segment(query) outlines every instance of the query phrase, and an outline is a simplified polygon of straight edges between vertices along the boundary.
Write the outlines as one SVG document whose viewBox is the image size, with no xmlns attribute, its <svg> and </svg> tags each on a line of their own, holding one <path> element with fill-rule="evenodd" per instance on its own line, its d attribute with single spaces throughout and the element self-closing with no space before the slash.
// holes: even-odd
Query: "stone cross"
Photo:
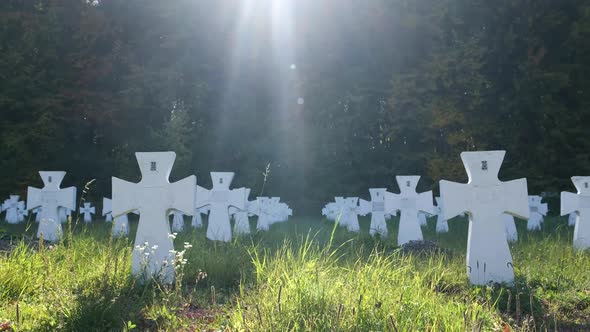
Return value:
<svg viewBox="0 0 590 332">
<path fill-rule="evenodd" d="M 132 254 L 132 274 L 146 277 L 154 276 L 166 283 L 172 283 L 175 277 L 172 261 L 175 257 L 168 216 L 170 210 L 177 210 L 191 216 L 194 211 L 196 178 L 194 175 L 174 183 L 169 183 L 169 178 L 176 156 L 175 152 L 137 152 L 136 156 L 142 176 L 140 183 L 132 183 L 113 177 L 112 182 L 113 200 L 112 205 L 113 209 L 112 213 L 114 218 L 139 210 L 140 217 L 135 241 L 136 249 Z"/>
<path fill-rule="evenodd" d="M 172 228 L 171 226 L 172 232 L 176 233 L 184 231 L 184 215 L 180 212 L 175 210 L 170 214 L 173 216 L 172 221 Z"/>
<path fill-rule="evenodd" d="M 435 212 L 437 216 L 436 228 L 436 232 L 439 233 L 447 233 L 449 229 L 448 225 L 448 221 L 445 219 L 444 212 L 444 206 L 442 205 L 442 201 L 440 197 L 435 197 L 435 200 L 437 205 L 435 209 Z"/>
<path fill-rule="evenodd" d="M 255 201 L 250 202 L 248 206 L 248 212 L 258 216 L 257 226 L 257 230 L 264 231 L 268 230 L 272 222 L 271 211 L 271 207 L 269 203 L 269 198 L 265 197 L 257 197 Z"/>
<path fill-rule="evenodd" d="M 58 214 L 58 209 L 61 207 L 72 210 L 76 207 L 76 187 L 60 188 L 61 183 L 67 172 L 51 172 L 41 171 L 39 173 L 45 186 L 41 189 L 32 187 L 28 187 L 27 204 L 28 209 L 32 210 L 38 207 L 42 207 L 37 238 L 42 236 L 44 240 L 54 242 L 58 241 L 62 231 L 61 223 Z"/>
<path fill-rule="evenodd" d="M 542 197 L 537 195 L 532 195 L 528 197 L 529 202 L 530 216 L 527 225 L 527 229 L 530 231 L 540 230 L 542 222 L 548 211 L 548 207 L 547 203 L 542 203 Z"/>
<path fill-rule="evenodd" d="M 248 204 L 248 211 L 250 215 L 254 215 L 258 216 L 256 228 L 258 231 L 268 230 L 270 225 L 266 219 L 265 214 L 265 197 L 256 197 L 256 199 Z"/>
<path fill-rule="evenodd" d="M 2 207 L 5 212 L 6 212 L 5 218 L 8 224 L 19 224 L 18 215 L 19 195 L 11 195 L 10 194 L 9 199 L 5 200 L 5 201 Z"/>
<path fill-rule="evenodd" d="M 397 210 L 401 212 L 397 244 L 402 245 L 411 241 L 422 241 L 423 237 L 418 217 L 419 212 L 425 212 L 430 214 L 434 214 L 434 209 L 432 195 L 432 191 L 417 193 L 416 189 L 420 176 L 395 176 L 400 189 L 400 194 L 386 192 L 387 197 L 385 203 L 385 209 L 386 213 L 392 213 Z"/>
<path fill-rule="evenodd" d="M 331 202 L 327 204 L 326 205 L 322 211 L 322 215 L 326 216 L 327 219 L 334 221 L 341 218 L 342 213 L 344 204 L 344 198 L 342 197 L 335 197 L 335 202 Z"/>
<path fill-rule="evenodd" d="M 92 214 L 96 214 L 95 207 L 94 207 L 89 203 L 84 203 L 84 205 L 80 207 L 80 214 L 81 212 L 84 216 L 84 222 L 89 223 L 92 221 Z"/>
<path fill-rule="evenodd" d="M 581 250 L 590 248 L 590 176 L 575 176 L 571 178 L 577 190 L 577 193 L 564 192 L 561 193 L 561 216 L 572 213 L 576 213 L 573 243 L 574 241 L 574 248 Z"/>
<path fill-rule="evenodd" d="M 353 232 L 359 232 L 360 229 L 358 221 L 358 216 L 361 211 L 359 205 L 358 206 L 359 198 L 357 197 L 349 197 L 345 198 L 344 197 L 342 213 L 340 224 L 346 227 L 348 231 Z"/>
<path fill-rule="evenodd" d="M 244 209 L 244 204 L 246 197 L 246 192 L 244 188 L 230 190 L 230 186 L 234 176 L 234 172 L 210 172 L 213 184 L 213 188 L 209 190 L 201 187 L 197 187 L 197 202 L 196 207 L 201 207 L 208 206 L 210 210 L 207 232 L 207 238 L 214 241 L 230 242 L 232 238 L 230 220 L 228 208 L 233 206 L 239 209 Z"/>
<path fill-rule="evenodd" d="M 462 152 L 461 157 L 469 178 L 467 185 L 444 180 L 440 181 L 440 190 L 446 220 L 465 212 L 469 214 L 469 224 L 467 254 L 467 270 L 471 284 L 484 285 L 491 281 L 512 283 L 514 279 L 514 272 L 512 264 L 512 258 L 506 237 L 505 225 L 502 214 L 507 213 L 526 219 L 529 213 L 527 187 L 527 179 L 521 179 L 503 182 L 498 179 L 498 174 L 506 151 L 483 151 L 479 152 Z"/>
<path fill-rule="evenodd" d="M 385 198 L 390 199 L 390 196 L 386 196 L 387 188 L 370 188 L 369 190 L 371 201 L 368 201 L 360 199 L 359 203 L 361 214 L 364 215 L 371 213 L 370 235 L 374 235 L 379 234 L 383 237 L 387 237 L 388 233 L 385 217 Z"/>
<path fill-rule="evenodd" d="M 427 226 L 427 222 L 428 214 L 427 214 L 423 212 L 418 212 L 418 219 L 420 226 Z"/>
<path fill-rule="evenodd" d="M 128 215 L 126 214 L 121 215 L 113 219 L 112 216 L 112 203 L 111 199 L 103 198 L 103 216 L 106 216 L 106 221 L 113 221 L 112 230 L 111 228 L 111 233 L 114 238 L 127 236 L 129 232 L 129 224 Z"/>
<path fill-rule="evenodd" d="M 235 209 L 234 216 L 234 230 L 236 234 L 250 234 L 250 227 L 248 215 L 249 206 L 250 202 L 248 200 L 249 195 L 252 189 L 248 188 L 244 188 L 245 192 L 244 200 L 243 205 L 243 209 L 240 209 L 233 207 Z"/>
<path fill-rule="evenodd" d="M 28 211 L 26 208 L 25 203 L 24 201 L 20 201 L 18 205 L 17 212 L 18 221 L 19 223 L 24 221 L 26 216 L 28 216 Z"/>
<path fill-rule="evenodd" d="M 201 215 L 202 214 L 208 214 L 209 211 L 207 207 L 202 207 L 204 208 L 196 208 L 191 222 L 191 226 L 194 228 L 199 228 L 203 227 L 203 221 Z"/>
</svg>

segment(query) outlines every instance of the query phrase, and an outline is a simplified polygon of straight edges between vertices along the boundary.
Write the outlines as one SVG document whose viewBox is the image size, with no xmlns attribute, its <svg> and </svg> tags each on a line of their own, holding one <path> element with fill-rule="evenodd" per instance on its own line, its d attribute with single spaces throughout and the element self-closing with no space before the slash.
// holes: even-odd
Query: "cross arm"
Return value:
<svg viewBox="0 0 590 332">
<path fill-rule="evenodd" d="M 421 211 L 427 213 L 431 215 L 435 214 L 435 208 L 433 204 L 432 195 L 432 191 L 428 191 L 428 192 L 419 193 L 417 196 L 416 203 L 417 208 Z"/>
<path fill-rule="evenodd" d="M 364 200 L 365 199 L 359 199 L 359 206 L 358 211 L 359 215 L 365 216 L 371 212 L 372 210 L 372 202 Z"/>
<path fill-rule="evenodd" d="M 114 218 L 130 213 L 135 210 L 139 208 L 139 193 L 141 189 L 138 186 L 138 184 L 119 179 L 120 178 L 112 177 L 112 206 L 111 213 Z"/>
<path fill-rule="evenodd" d="M 443 207 L 443 219 L 448 220 L 467 211 L 470 202 L 469 196 L 464 192 L 470 189 L 469 185 L 442 180 L 439 183 L 440 189 L 440 202 Z"/>
<path fill-rule="evenodd" d="M 528 192 L 526 179 L 518 179 L 500 183 L 503 189 L 501 197 L 504 201 L 504 212 L 523 219 L 528 219 L 530 214 L 530 210 L 528 202 Z"/>
<path fill-rule="evenodd" d="M 196 198 L 196 194 L 194 189 L 196 185 L 196 176 L 193 175 L 186 178 L 171 184 L 170 185 L 170 190 L 172 198 L 172 203 L 170 207 L 171 208 L 179 211 L 186 215 L 192 216 L 194 214 Z"/>
<path fill-rule="evenodd" d="M 41 196 L 41 189 L 32 187 L 28 187 L 27 196 L 27 207 L 30 209 L 34 209 L 41 206 L 42 205 Z M 6 207 L 3 208 L 6 209 Z"/>
<path fill-rule="evenodd" d="M 196 208 L 201 208 L 206 206 L 210 204 L 211 196 L 211 191 L 205 188 L 201 187 L 197 185 L 196 188 L 196 194 L 195 199 L 196 205 L 195 203 Z"/>
<path fill-rule="evenodd" d="M 228 205 L 233 206 L 239 209 L 239 210 L 243 210 L 245 206 L 245 202 L 247 198 L 246 193 L 246 188 L 241 188 L 237 189 L 234 189 L 230 191 L 228 199 Z"/>
<path fill-rule="evenodd" d="M 577 211 L 579 207 L 580 199 L 579 195 L 574 193 L 568 192 L 562 192 L 561 195 L 561 216 L 567 215 L 569 214 Z"/>
<path fill-rule="evenodd" d="M 385 192 L 384 199 L 384 210 L 385 214 L 396 214 L 396 211 L 400 209 L 401 203 L 400 195 L 388 192 Z"/>
<path fill-rule="evenodd" d="M 59 190 L 57 195 L 57 204 L 62 207 L 66 208 L 70 210 L 74 210 L 76 207 L 76 188 L 74 187 L 67 187 L 69 188 L 64 188 Z"/>
</svg>

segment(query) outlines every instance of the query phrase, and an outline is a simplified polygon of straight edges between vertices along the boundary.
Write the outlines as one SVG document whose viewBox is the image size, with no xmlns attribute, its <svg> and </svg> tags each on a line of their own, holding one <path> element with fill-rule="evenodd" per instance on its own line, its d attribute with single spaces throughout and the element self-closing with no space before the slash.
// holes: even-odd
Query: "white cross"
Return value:
<svg viewBox="0 0 590 332">
<path fill-rule="evenodd" d="M 257 197 L 255 201 L 250 202 L 248 206 L 248 212 L 258 216 L 257 225 L 257 230 L 261 231 L 265 231 L 269 229 L 269 228 L 272 223 L 272 218 L 271 213 L 272 211 L 270 203 L 269 205 L 270 199 L 267 197 Z"/>
<path fill-rule="evenodd" d="M 201 214 L 205 214 L 207 215 L 209 210 L 208 209 L 207 207 L 202 207 L 204 208 L 195 208 L 195 212 L 192 219 L 191 226 L 194 228 L 201 228 L 203 225 Z"/>
<path fill-rule="evenodd" d="M 435 200 L 437 204 L 435 211 L 437 216 L 436 231 L 438 233 L 447 233 L 449 229 L 448 222 L 445 218 L 444 213 L 444 206 L 442 205 L 442 201 L 440 197 L 435 197 Z"/>
<path fill-rule="evenodd" d="M 127 214 L 123 214 L 115 218 L 112 226 L 111 233 L 114 238 L 127 236 L 129 232 L 129 222 Z M 107 221 L 113 221 L 112 214 L 112 203 L 111 199 L 107 198 L 103 198 L 103 216 L 105 216 Z"/>
<path fill-rule="evenodd" d="M 243 209 L 239 209 L 235 207 L 230 208 L 235 209 L 233 214 L 234 218 L 234 227 L 235 233 L 240 234 L 250 234 L 250 227 L 248 215 L 248 205 L 251 203 L 247 200 L 252 189 L 248 188 L 244 188 L 245 192 L 245 198 L 243 204 Z"/>
<path fill-rule="evenodd" d="M 571 178 L 577 190 L 577 193 L 564 192 L 561 193 L 561 216 L 575 212 L 576 216 L 574 232 L 574 248 L 582 250 L 590 248 L 590 177 L 586 176 L 575 176 Z"/>
<path fill-rule="evenodd" d="M 24 201 L 20 201 L 18 204 L 17 213 L 18 221 L 19 223 L 23 221 L 24 221 L 25 217 L 28 216 L 28 211 L 26 208 L 25 203 Z"/>
<path fill-rule="evenodd" d="M 386 192 L 385 209 L 386 213 L 392 213 L 397 210 L 401 212 L 397 245 L 402 245 L 411 241 L 422 241 L 423 237 L 418 215 L 420 211 L 432 214 L 434 213 L 434 208 L 432 200 L 432 191 L 417 193 L 416 189 L 420 176 L 396 176 L 396 180 L 400 189 L 400 194 Z"/>
<path fill-rule="evenodd" d="M 66 172 L 43 172 L 39 172 L 45 186 L 41 189 L 32 187 L 28 187 L 27 204 L 28 209 L 31 210 L 42 206 L 39 228 L 37 233 L 37 237 L 43 236 L 44 240 L 55 242 L 59 240 L 62 229 L 57 210 L 61 207 L 73 210 L 76 205 L 76 187 L 60 188 L 60 184 L 65 176 Z"/>
<path fill-rule="evenodd" d="M 18 214 L 19 196 L 17 195 L 11 195 L 10 194 L 9 199 L 5 200 L 3 206 L 3 210 L 7 212 L 5 218 L 8 224 L 18 224 L 19 222 Z"/>
<path fill-rule="evenodd" d="M 170 226 L 168 220 L 168 214 L 173 208 L 191 216 L 194 211 L 196 178 L 194 175 L 174 183 L 169 183 L 169 178 L 176 156 L 175 152 L 137 152 L 136 156 L 142 176 L 141 181 L 136 184 L 113 177 L 112 182 L 113 200 L 112 205 L 113 209 L 112 213 L 115 218 L 138 210 L 140 217 L 135 242 L 136 248 L 143 248 L 144 244 L 148 246 L 143 253 L 139 250 L 134 250 L 132 256 L 132 271 L 135 275 L 154 276 L 169 284 L 174 280 L 174 270 L 172 266 L 173 252 L 173 242 L 170 236 Z"/>
<path fill-rule="evenodd" d="M 388 233 L 385 217 L 385 202 L 386 198 L 391 200 L 391 196 L 386 195 L 387 189 L 385 188 L 370 188 L 369 190 L 371 201 L 360 199 L 359 203 L 361 215 L 365 215 L 371 213 L 370 235 L 374 235 L 379 234 L 383 237 L 387 237 Z"/>
<path fill-rule="evenodd" d="M 540 230 L 542 222 L 548 211 L 548 207 L 547 203 L 542 203 L 542 196 L 532 195 L 528 197 L 530 213 L 529 219 L 527 223 L 527 228 L 529 231 Z"/>
<path fill-rule="evenodd" d="M 359 232 L 360 229 L 358 221 L 358 216 L 361 211 L 359 205 L 358 206 L 359 198 L 357 197 L 346 197 L 343 201 L 342 213 L 341 218 L 340 224 L 344 225 L 348 231 L 353 232 Z"/>
<path fill-rule="evenodd" d="M 184 215 L 180 212 L 175 210 L 171 213 L 173 217 L 172 223 L 172 227 L 171 227 L 173 232 L 180 232 L 184 231 Z"/>
<path fill-rule="evenodd" d="M 512 283 L 514 279 L 511 254 L 506 237 L 505 225 L 502 214 L 507 213 L 523 218 L 528 218 L 527 184 L 526 179 L 521 179 L 503 182 L 498 179 L 498 174 L 506 151 L 484 151 L 480 152 L 462 152 L 461 157 L 469 178 L 468 184 L 455 183 L 444 180 L 440 181 L 440 190 L 446 220 L 465 212 L 469 214 L 469 227 L 467 253 L 467 269 L 471 284 L 485 285 L 490 281 Z"/>
<path fill-rule="evenodd" d="M 208 220 L 207 238 L 211 240 L 218 241 L 230 242 L 232 238 L 230 221 L 228 207 L 233 206 L 239 209 L 244 209 L 244 202 L 246 198 L 246 192 L 244 188 L 230 190 L 230 185 L 234 176 L 234 172 L 210 172 L 213 184 L 213 188 L 209 190 L 201 187 L 197 187 L 197 202 L 196 207 L 200 207 L 209 206 L 210 212 Z"/>
<path fill-rule="evenodd" d="M 335 202 L 331 202 L 327 204 L 326 205 L 322 210 L 322 215 L 326 216 L 327 219 L 333 221 L 341 218 L 344 206 L 344 198 L 342 197 L 335 197 Z"/>
<path fill-rule="evenodd" d="M 84 222 L 89 223 L 92 221 L 92 214 L 96 214 L 95 207 L 94 207 L 89 203 L 84 203 L 84 205 L 80 207 L 80 214 L 81 212 L 84 216 Z"/>
</svg>

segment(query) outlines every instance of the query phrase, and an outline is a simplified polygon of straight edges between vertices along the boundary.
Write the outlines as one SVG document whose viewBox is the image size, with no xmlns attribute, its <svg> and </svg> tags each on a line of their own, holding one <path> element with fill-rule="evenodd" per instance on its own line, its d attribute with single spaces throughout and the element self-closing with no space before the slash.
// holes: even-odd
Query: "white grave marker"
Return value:
<svg viewBox="0 0 590 332">
<path fill-rule="evenodd" d="M 4 204 L 3 205 L 3 210 L 6 212 L 5 219 L 9 224 L 18 224 L 19 222 L 18 214 L 19 200 L 19 196 L 17 195 L 11 195 L 10 194 L 9 199 L 5 200 Z"/>
<path fill-rule="evenodd" d="M 342 211 L 341 223 L 346 227 L 348 231 L 353 232 L 359 232 L 360 228 L 358 220 L 358 216 L 361 211 L 359 205 L 358 206 L 359 198 L 357 197 L 348 197 L 344 199 L 343 212 Z"/>
<path fill-rule="evenodd" d="M 83 214 L 85 223 L 89 223 L 92 222 L 92 214 L 94 214 L 96 213 L 95 208 L 89 203 L 84 203 L 84 205 L 80 207 L 80 213 Z"/>
<path fill-rule="evenodd" d="M 437 215 L 436 230 L 437 233 L 447 233 L 449 230 L 448 222 L 445 218 L 444 213 L 444 206 L 442 205 L 442 201 L 440 197 L 435 197 L 435 202 L 436 200 L 437 205 L 435 209 L 436 215 Z"/>
<path fill-rule="evenodd" d="M 469 178 L 467 185 L 443 180 L 439 183 L 446 220 L 465 212 L 469 214 L 469 226 L 467 254 L 467 270 L 471 284 L 484 285 L 491 281 L 512 283 L 514 279 L 514 273 L 512 263 L 512 258 L 506 237 L 505 225 L 501 214 L 508 213 L 523 218 L 528 218 L 529 211 L 526 179 L 521 179 L 503 182 L 498 179 L 498 174 L 506 151 L 483 151 L 479 152 L 462 152 L 461 157 Z"/>
<path fill-rule="evenodd" d="M 191 222 L 191 226 L 194 228 L 199 228 L 203 227 L 203 221 L 201 215 L 201 214 L 205 214 L 208 215 L 209 211 L 207 207 L 202 207 L 204 208 L 196 208 Z"/>
<path fill-rule="evenodd" d="M 24 221 L 26 216 L 28 216 L 28 211 L 25 206 L 25 202 L 21 201 L 18 206 L 17 212 L 18 220 L 19 223 Z"/>
<path fill-rule="evenodd" d="M 207 232 L 207 238 L 211 240 L 218 241 L 230 242 L 232 238 L 229 212 L 228 207 L 233 206 L 239 209 L 244 209 L 244 204 L 246 192 L 244 188 L 230 190 L 230 185 L 234 176 L 234 172 L 210 172 L 214 187 L 210 190 L 197 186 L 197 203 L 196 207 L 208 206 L 210 210 Z"/>
<path fill-rule="evenodd" d="M 41 189 L 32 187 L 28 187 L 27 204 L 28 209 L 32 210 L 38 207 L 42 208 L 37 236 L 38 238 L 42 235 L 44 240 L 55 242 L 59 240 L 62 229 L 58 214 L 58 209 L 62 207 L 73 210 L 76 205 L 76 187 L 60 188 L 60 184 L 65 176 L 66 172 L 49 172 L 41 171 L 39 173 L 45 186 Z"/>
<path fill-rule="evenodd" d="M 173 217 L 172 224 L 172 231 L 175 232 L 180 232 L 184 231 L 184 215 L 180 212 L 175 210 L 171 213 Z"/>
<path fill-rule="evenodd" d="M 397 210 L 401 212 L 398 236 L 398 245 L 402 245 L 411 241 L 422 241 L 423 237 L 418 217 L 419 212 L 425 212 L 430 214 L 434 214 L 434 208 L 432 200 L 432 191 L 417 193 L 416 189 L 420 176 L 395 176 L 400 189 L 400 194 L 386 192 L 387 197 L 385 203 L 385 209 L 386 213 L 392 213 Z"/>
<path fill-rule="evenodd" d="M 132 272 L 137 275 L 159 276 L 163 282 L 170 283 L 174 280 L 174 269 L 172 265 L 174 247 L 170 232 L 170 226 L 168 220 L 169 211 L 175 209 L 191 216 L 194 211 L 196 178 L 194 175 L 174 183 L 169 183 L 169 176 L 177 154 L 173 152 L 137 152 L 136 156 L 142 176 L 140 183 L 132 183 L 113 177 L 112 181 L 113 199 L 112 205 L 113 209 L 112 213 L 114 218 L 130 213 L 135 210 L 139 211 L 140 217 L 135 242 L 136 248 L 144 246 L 147 242 L 149 252 L 143 253 L 135 249 L 132 254 Z"/>
<path fill-rule="evenodd" d="M 571 179 L 577 189 L 577 193 L 563 192 L 561 194 L 561 216 L 575 212 L 576 214 L 574 233 L 574 248 L 582 250 L 590 248 L 590 177 L 586 176 L 574 176 Z"/>
<path fill-rule="evenodd" d="M 129 224 L 128 215 L 124 214 L 113 219 L 112 216 L 112 203 L 111 199 L 103 198 L 103 216 L 106 216 L 107 219 L 104 221 L 109 221 L 109 216 L 111 221 L 113 221 L 112 230 L 111 228 L 111 233 L 114 238 L 127 236 L 129 232 Z M 133 213 L 137 213 L 134 210 Z"/>
<path fill-rule="evenodd" d="M 542 222 L 548 211 L 548 207 L 547 203 L 542 203 L 542 196 L 532 195 L 528 197 L 529 203 L 530 214 L 529 219 L 527 223 L 527 229 L 530 231 L 540 230 Z"/>
<path fill-rule="evenodd" d="M 371 201 L 359 200 L 360 210 L 364 216 L 365 214 L 371 213 L 370 235 L 374 235 L 379 234 L 383 237 L 386 237 L 388 233 L 385 217 L 385 199 L 391 196 L 386 196 L 387 188 L 371 188 L 369 189 Z"/>
<path fill-rule="evenodd" d="M 250 213 L 258 216 L 257 225 L 257 230 L 261 231 L 265 231 L 269 229 L 269 228 L 272 223 L 271 210 L 271 206 L 269 203 L 269 198 L 265 197 L 257 197 L 255 201 L 250 202 L 248 206 L 249 212 Z"/>
</svg>

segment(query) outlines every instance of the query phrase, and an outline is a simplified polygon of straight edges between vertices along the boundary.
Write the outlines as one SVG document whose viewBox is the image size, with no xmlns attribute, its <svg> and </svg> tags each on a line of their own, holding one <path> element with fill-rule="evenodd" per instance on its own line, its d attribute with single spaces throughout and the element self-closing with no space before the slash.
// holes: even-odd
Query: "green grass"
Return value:
<svg viewBox="0 0 590 332">
<path fill-rule="evenodd" d="M 109 235 L 109 224 L 98 222 L 87 226 L 82 223 L 65 229 L 65 240 L 53 246 L 42 246 L 37 250 L 26 245 L 27 238 L 34 235 L 36 225 L 1 225 L 0 236 L 12 240 L 17 248 L 0 254 L 0 324 L 4 321 L 16 331 L 170 330 L 291 331 L 496 331 L 509 326 L 512 330 L 531 331 L 590 331 L 590 253 L 573 251 L 571 243 L 573 229 L 568 227 L 565 218 L 547 218 L 542 232 L 526 233 L 525 222 L 518 222 L 520 240 L 511 246 L 517 280 L 514 286 L 470 287 L 465 273 L 466 219 L 451 220 L 449 234 L 435 234 L 433 218 L 423 230 L 426 238 L 449 250 L 442 253 L 402 254 L 395 245 L 397 220 L 390 221 L 390 238 L 372 239 L 368 234 L 369 219 L 361 219 L 361 234 L 351 234 L 330 222 L 316 218 L 295 218 L 287 223 L 273 225 L 270 231 L 237 238 L 227 245 L 206 240 L 204 230 L 191 230 L 178 235 L 174 243 L 180 251 L 185 241 L 194 245 L 185 255 L 188 261 L 177 284 L 171 287 L 155 283 L 141 284 L 130 277 L 130 259 L 133 239 L 112 240 Z M 136 222 L 132 222 L 132 235 L 135 231 Z"/>
</svg>

